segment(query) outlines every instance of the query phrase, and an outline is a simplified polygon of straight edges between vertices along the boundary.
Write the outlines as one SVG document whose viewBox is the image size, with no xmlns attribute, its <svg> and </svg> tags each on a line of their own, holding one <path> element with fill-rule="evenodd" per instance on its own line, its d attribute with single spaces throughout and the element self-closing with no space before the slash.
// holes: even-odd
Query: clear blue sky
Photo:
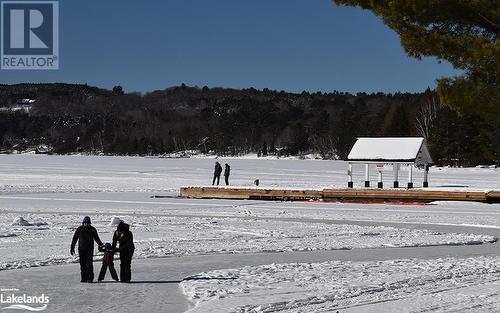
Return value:
<svg viewBox="0 0 500 313">
<path fill-rule="evenodd" d="M 458 74 L 446 61 L 440 64 L 431 58 L 420 61 L 407 57 L 400 45 L 397 35 L 369 12 L 353 8 L 337 7 L 328 0 L 149 0 L 145 1 L 105 0 L 60 0 L 60 71 L 0 71 L 0 83 L 37 82 L 54 82 L 85 83 L 107 88 L 121 84 L 126 91 L 148 91 L 181 84 L 215 87 L 266 88 L 296 92 L 304 90 L 367 92 L 421 91 L 428 87 L 434 88 L 436 78 Z"/>
</svg>

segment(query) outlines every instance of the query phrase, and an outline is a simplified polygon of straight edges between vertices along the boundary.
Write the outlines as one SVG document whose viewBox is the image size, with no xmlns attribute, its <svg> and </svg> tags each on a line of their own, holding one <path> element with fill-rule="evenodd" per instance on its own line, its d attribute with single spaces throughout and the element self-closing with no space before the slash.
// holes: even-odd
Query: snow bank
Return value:
<svg viewBox="0 0 500 313">
<path fill-rule="evenodd" d="M 42 226 L 49 225 L 45 222 L 37 222 L 31 223 L 29 222 L 21 216 L 19 216 L 14 219 L 11 225 L 14 226 Z"/>
<path fill-rule="evenodd" d="M 144 258 L 177 255 L 213 254 L 226 253 L 282 252 L 301 251 L 330 250 L 339 250 L 363 248 L 432 246 L 441 245 L 463 245 L 489 243 L 496 240 L 493 236 L 476 234 L 445 233 L 426 230 L 400 228 L 381 226 L 362 226 L 343 224 L 310 223 L 297 221 L 266 220 L 260 219 L 253 220 L 238 218 L 155 217 L 151 218 L 135 218 L 137 222 L 141 222 L 144 226 L 139 226 L 133 231 L 136 239 L 136 254 Z"/>
</svg>

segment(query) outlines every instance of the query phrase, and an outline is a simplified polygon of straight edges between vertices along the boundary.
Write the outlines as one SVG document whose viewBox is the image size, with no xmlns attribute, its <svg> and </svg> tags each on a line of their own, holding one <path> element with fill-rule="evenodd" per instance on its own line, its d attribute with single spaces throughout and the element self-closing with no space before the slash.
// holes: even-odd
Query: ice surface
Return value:
<svg viewBox="0 0 500 313">
<path fill-rule="evenodd" d="M 130 157 L 64 156 L 29 155 L 0 155 L 0 193 L 30 193 L 65 192 L 69 193 L 116 192 L 179 193 L 179 186 L 192 185 L 206 185 L 212 182 L 214 159 L 169 159 Z M 261 187 L 283 187 L 306 188 L 347 187 L 347 163 L 342 161 L 310 160 L 274 160 L 219 158 L 219 162 L 229 163 L 232 169 L 230 180 L 231 186 L 253 186 L 254 179 L 259 178 Z M 431 167 L 429 175 L 429 183 L 432 189 L 465 190 L 483 190 L 500 189 L 500 168 L 445 168 Z M 364 186 L 364 165 L 354 165 L 354 186 Z M 415 187 L 421 186 L 424 171 L 416 169 L 413 171 Z M 389 185 L 393 184 L 392 170 L 388 170 L 391 175 L 384 175 L 384 181 Z M 402 168 L 400 181 L 404 183 L 406 176 L 406 169 Z M 372 166 L 371 173 L 372 181 L 377 178 L 375 170 Z"/>
<path fill-rule="evenodd" d="M 500 205 L 462 202 L 436 202 L 430 205 L 362 204 L 327 202 L 273 202 L 230 200 L 201 200 L 177 198 L 180 185 L 210 185 L 213 172 L 214 159 L 166 159 L 150 158 L 22 155 L 10 156 L 0 155 L 0 270 L 2 285 L 19 286 L 34 273 L 58 273 L 52 268 L 72 269 L 77 277 L 77 258 L 69 255 L 69 244 L 74 231 L 85 215 L 90 215 L 103 241 L 110 241 L 119 218 L 130 224 L 137 246 L 134 261 L 146 267 L 153 276 L 164 271 L 158 257 L 169 257 L 168 265 L 182 273 L 191 258 L 201 257 L 182 285 L 187 295 L 200 305 L 192 309 L 197 312 L 217 311 L 270 312 L 282 309 L 291 312 L 311 312 L 341 308 L 341 312 L 381 312 L 458 311 L 491 312 L 498 308 L 498 245 L 493 243 L 500 233 Z M 283 187 L 301 189 L 346 187 L 346 163 L 341 161 L 301 160 L 271 160 L 224 158 L 232 167 L 231 185 L 252 187 L 254 179 L 259 178 L 263 188 Z M 500 168 L 442 168 L 432 167 L 430 173 L 431 189 L 464 190 L 485 190 L 500 189 Z M 111 312 L 116 309 L 113 301 L 103 309 L 97 302 L 84 305 L 68 293 L 74 286 L 67 282 L 72 273 L 66 271 L 63 278 L 52 275 L 55 282 L 50 292 L 71 304 L 74 312 Z M 149 306 L 132 301 L 138 294 L 145 295 L 161 289 L 153 284 L 143 290 L 138 284 L 126 289 L 104 286 L 100 292 L 114 299 L 123 293 L 130 311 L 148 311 Z M 329 260 L 325 263 L 292 263 L 277 256 L 293 253 L 306 260 L 324 252 L 362 254 L 364 263 Z M 369 261 L 397 250 L 400 254 L 407 250 L 418 256 L 424 250 L 430 257 L 419 259 Z M 282 263 L 246 267 L 236 266 L 223 256 L 248 256 L 252 264 L 272 263 L 279 258 Z M 473 252 L 471 258 L 445 258 L 442 251 Z M 364 181 L 364 168 L 354 165 L 355 184 L 362 185 Z M 197 275 L 209 262 L 218 272 Z M 78 292 L 92 293 L 92 287 L 78 286 Z M 422 171 L 415 170 L 416 183 L 421 179 Z M 168 308 L 168 301 L 163 301 L 167 312 L 177 312 Z M 144 279 L 150 274 L 138 269 Z M 449 249 L 461 244 L 464 249 Z M 96 261 L 103 255 L 96 252 Z M 156 194 L 166 198 L 152 198 Z"/>
</svg>

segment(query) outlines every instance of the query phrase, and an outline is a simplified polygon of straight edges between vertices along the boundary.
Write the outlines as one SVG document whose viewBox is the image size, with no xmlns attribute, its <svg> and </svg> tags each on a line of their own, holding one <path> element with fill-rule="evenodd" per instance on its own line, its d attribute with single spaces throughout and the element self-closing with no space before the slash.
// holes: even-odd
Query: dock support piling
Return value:
<svg viewBox="0 0 500 313">
<path fill-rule="evenodd" d="M 430 165 L 426 164 L 424 170 L 424 176 L 423 187 L 426 188 L 429 186 L 428 181 L 428 176 L 429 166 Z"/>
<path fill-rule="evenodd" d="M 369 174 L 369 164 L 365 164 L 365 187 L 370 187 Z"/>
<path fill-rule="evenodd" d="M 382 173 L 381 169 L 380 171 L 379 169 L 378 176 L 378 188 L 383 188 Z"/>
<path fill-rule="evenodd" d="M 351 163 L 349 163 L 348 166 L 348 178 L 349 176 L 348 184 L 348 188 L 353 188 L 353 181 L 352 168 L 353 168 Z"/>
<path fill-rule="evenodd" d="M 408 169 L 408 189 L 412 189 L 413 187 L 412 175 L 413 165 L 409 164 Z"/>
<path fill-rule="evenodd" d="M 395 164 L 393 165 L 394 177 L 394 181 L 393 186 L 394 188 L 398 188 L 399 186 L 398 177 L 399 169 L 400 165 L 399 164 Z"/>
</svg>

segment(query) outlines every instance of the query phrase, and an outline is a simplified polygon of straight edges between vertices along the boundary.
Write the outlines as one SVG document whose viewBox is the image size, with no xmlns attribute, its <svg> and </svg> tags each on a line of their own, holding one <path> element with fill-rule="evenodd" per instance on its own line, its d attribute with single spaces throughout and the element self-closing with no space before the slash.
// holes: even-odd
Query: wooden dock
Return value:
<svg viewBox="0 0 500 313">
<path fill-rule="evenodd" d="M 239 187 L 230 188 L 224 187 L 181 187 L 180 193 L 181 197 L 187 198 L 208 199 L 237 199 L 260 200 L 288 201 L 309 200 L 341 201 L 362 202 L 419 202 L 426 203 L 434 201 L 469 201 L 491 203 L 500 203 L 500 191 L 491 191 L 487 192 L 479 191 L 452 191 L 413 189 L 408 190 L 404 189 L 334 189 L 312 190 L 282 189 L 251 188 Z"/>
</svg>

